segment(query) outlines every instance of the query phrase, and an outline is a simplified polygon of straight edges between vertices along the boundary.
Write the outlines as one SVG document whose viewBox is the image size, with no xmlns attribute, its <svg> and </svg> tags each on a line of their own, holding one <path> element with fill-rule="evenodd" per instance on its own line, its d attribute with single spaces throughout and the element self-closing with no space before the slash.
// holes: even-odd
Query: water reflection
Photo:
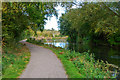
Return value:
<svg viewBox="0 0 120 80">
<path fill-rule="evenodd" d="M 107 46 L 98 46 L 92 45 L 78 44 L 80 45 L 73 43 L 71 44 L 67 42 L 48 42 L 43 44 L 49 44 L 53 45 L 57 47 L 61 47 L 66 49 L 75 50 L 79 52 L 88 52 L 88 51 L 92 53 L 94 53 L 96 61 L 98 58 L 99 60 L 108 61 L 108 63 L 113 64 L 114 64 L 120 67 L 120 52 L 119 54 L 120 50 L 118 49 L 114 49 Z"/>
<path fill-rule="evenodd" d="M 79 52 L 88 52 L 88 51 L 92 53 L 94 53 L 95 57 L 95 59 L 104 60 L 102 61 L 107 61 L 112 64 L 114 64 L 120 66 L 120 49 L 117 49 L 111 48 L 107 46 L 98 46 L 94 45 L 80 44 L 79 45 L 75 44 L 69 44 L 69 49 L 75 50 Z"/>
<path fill-rule="evenodd" d="M 63 48 L 67 49 L 68 45 L 68 42 L 48 42 L 43 44 L 49 44 L 54 45 L 54 46 Z"/>
</svg>

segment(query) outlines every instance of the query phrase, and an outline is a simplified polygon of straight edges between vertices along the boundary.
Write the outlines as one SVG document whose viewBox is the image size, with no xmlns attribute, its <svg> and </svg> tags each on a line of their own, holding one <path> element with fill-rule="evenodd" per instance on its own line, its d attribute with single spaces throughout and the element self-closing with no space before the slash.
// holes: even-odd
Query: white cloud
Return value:
<svg viewBox="0 0 120 80">
<path fill-rule="evenodd" d="M 49 29 L 54 28 L 56 30 L 58 30 L 57 26 L 58 28 L 57 20 L 55 16 L 51 17 L 50 21 L 49 18 L 46 22 L 45 29 Z"/>
</svg>

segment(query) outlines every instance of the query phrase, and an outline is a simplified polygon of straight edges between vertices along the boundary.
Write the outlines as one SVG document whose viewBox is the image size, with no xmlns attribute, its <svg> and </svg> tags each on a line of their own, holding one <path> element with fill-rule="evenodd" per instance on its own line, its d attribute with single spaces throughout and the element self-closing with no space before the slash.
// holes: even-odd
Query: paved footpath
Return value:
<svg viewBox="0 0 120 80">
<path fill-rule="evenodd" d="M 51 50 L 35 45 L 32 44 L 27 42 L 21 41 L 21 42 L 26 44 L 29 49 L 31 53 L 31 56 L 30 61 L 27 66 L 25 70 L 24 70 L 22 74 L 19 78 L 67 78 L 66 72 L 65 71 L 61 62 L 57 57 Z"/>
</svg>

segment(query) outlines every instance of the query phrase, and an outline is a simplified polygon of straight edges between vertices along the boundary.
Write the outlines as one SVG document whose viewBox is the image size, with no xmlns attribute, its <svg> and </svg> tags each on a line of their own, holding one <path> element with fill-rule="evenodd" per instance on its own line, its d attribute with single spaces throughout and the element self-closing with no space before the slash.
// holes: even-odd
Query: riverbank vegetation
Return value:
<svg viewBox="0 0 120 80">
<path fill-rule="evenodd" d="M 119 24 L 120 18 L 120 8 L 119 6 L 120 2 L 116 2 L 110 3 L 112 2 L 108 3 L 107 2 L 105 3 L 83 3 L 78 7 L 80 8 L 70 9 L 64 14 L 62 16 L 59 20 L 59 26 L 61 34 L 69 36 L 68 40 L 70 44 L 71 43 L 75 43 L 77 44 L 84 43 L 92 43 L 100 45 L 120 46 L 120 22 Z"/>
<path fill-rule="evenodd" d="M 90 54 L 89 52 L 85 52 L 81 53 L 69 50 L 66 50 L 59 47 L 56 47 L 52 45 L 46 45 L 39 42 L 35 41 L 35 39 L 31 39 L 33 40 L 27 40 L 27 42 L 33 43 L 44 47 L 47 48 L 48 48 L 54 52 L 61 61 L 62 62 L 67 74 L 69 78 L 115 78 L 116 76 L 116 74 L 114 73 L 115 75 L 113 76 L 112 77 L 112 73 L 109 68 L 110 68 L 109 63 L 107 62 L 105 63 L 104 61 L 100 60 L 95 60 L 94 57 L 95 57 L 94 54 Z"/>
<path fill-rule="evenodd" d="M 3 47 L 2 56 L 2 77 L 5 78 L 16 78 L 20 76 L 22 72 L 25 68 L 29 61 L 30 57 L 30 53 L 27 47 L 24 45 L 20 43 L 18 44 L 15 45 L 15 44 L 12 46 L 5 46 Z"/>
</svg>

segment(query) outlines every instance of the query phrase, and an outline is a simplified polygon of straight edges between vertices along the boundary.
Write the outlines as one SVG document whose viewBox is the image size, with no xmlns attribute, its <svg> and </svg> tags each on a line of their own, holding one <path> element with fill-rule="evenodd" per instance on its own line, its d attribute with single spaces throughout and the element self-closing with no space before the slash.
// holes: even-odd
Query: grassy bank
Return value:
<svg viewBox="0 0 120 80">
<path fill-rule="evenodd" d="M 21 74 L 24 69 L 25 69 L 26 65 L 29 61 L 30 55 L 30 53 L 27 47 L 24 45 L 20 43 L 18 44 L 17 44 L 13 46 L 11 46 L 3 47 L 2 60 L 2 77 L 5 78 L 18 78 Z"/>
<path fill-rule="evenodd" d="M 98 61 L 100 60 L 95 61 L 94 57 L 95 56 L 91 54 L 90 56 L 88 52 L 80 53 L 73 51 L 67 50 L 60 48 L 56 48 L 55 46 L 49 45 L 51 46 L 47 45 L 44 45 L 39 43 L 39 41 L 29 41 L 28 39 L 29 42 L 42 46 L 46 48 L 48 48 L 54 52 L 61 61 L 62 62 L 67 74 L 69 78 L 113 78 L 117 76 L 112 77 L 114 76 L 111 76 L 111 71 L 110 73 L 109 67 L 110 67 L 107 62 L 105 63 L 102 61 Z"/>
</svg>

